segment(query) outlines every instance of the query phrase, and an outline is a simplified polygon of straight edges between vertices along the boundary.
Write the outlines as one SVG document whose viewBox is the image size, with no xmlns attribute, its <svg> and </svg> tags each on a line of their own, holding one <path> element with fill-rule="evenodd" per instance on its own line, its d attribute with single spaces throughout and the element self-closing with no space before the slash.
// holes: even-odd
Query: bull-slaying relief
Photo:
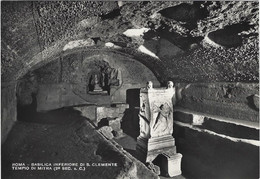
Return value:
<svg viewBox="0 0 260 179">
<path fill-rule="evenodd" d="M 181 170 L 180 167 L 182 155 L 177 153 L 176 152 L 175 140 L 172 135 L 173 131 L 173 101 L 175 101 L 175 90 L 173 82 L 169 81 L 166 88 L 153 88 L 152 82 L 150 80 L 147 84 L 146 88 L 142 88 L 140 91 L 140 109 L 139 114 L 140 134 L 137 140 L 137 144 L 136 149 L 138 158 L 145 163 L 151 163 L 160 156 L 167 158 L 160 164 L 159 163 L 162 173 L 163 173 L 169 176 L 176 176 L 181 174 Z"/>
<path fill-rule="evenodd" d="M 152 110 L 154 115 L 153 114 L 154 120 L 154 124 L 152 124 L 151 131 L 151 137 L 157 137 L 167 135 L 171 135 L 172 133 L 172 127 L 169 127 L 173 125 L 172 124 L 171 118 L 172 110 L 169 104 L 167 102 L 163 104 L 154 104 L 154 105 Z"/>
</svg>

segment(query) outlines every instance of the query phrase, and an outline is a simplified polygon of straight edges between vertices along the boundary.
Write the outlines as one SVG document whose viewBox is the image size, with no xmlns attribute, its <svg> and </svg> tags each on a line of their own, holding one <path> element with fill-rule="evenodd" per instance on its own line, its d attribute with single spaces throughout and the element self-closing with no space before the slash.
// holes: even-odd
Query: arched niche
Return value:
<svg viewBox="0 0 260 179">
<path fill-rule="evenodd" d="M 160 84 L 156 77 L 150 69 L 138 61 L 125 55 L 106 52 L 106 53 L 96 51 L 95 53 L 90 53 L 85 51 L 77 52 L 64 55 L 37 69 L 32 72 L 36 76 L 38 88 L 36 96 L 37 100 L 37 111 L 43 111 L 61 108 L 62 107 L 82 105 L 109 105 L 117 103 L 131 103 L 132 98 L 139 98 L 136 92 L 145 85 L 147 81 L 153 81 L 154 86 L 160 86 Z M 99 81 L 98 83 L 103 92 L 95 93 L 93 89 L 90 85 L 93 74 L 99 74 Z M 104 74 L 104 84 L 103 86 L 100 77 L 103 72 Z"/>
<path fill-rule="evenodd" d="M 86 90 L 88 94 L 105 94 L 110 95 L 111 89 L 115 88 L 119 89 L 122 84 L 122 74 L 120 69 L 118 68 L 111 67 L 111 65 L 106 61 L 101 58 L 101 59 L 92 58 L 92 59 L 83 60 L 82 66 L 84 75 L 86 80 Z"/>
</svg>

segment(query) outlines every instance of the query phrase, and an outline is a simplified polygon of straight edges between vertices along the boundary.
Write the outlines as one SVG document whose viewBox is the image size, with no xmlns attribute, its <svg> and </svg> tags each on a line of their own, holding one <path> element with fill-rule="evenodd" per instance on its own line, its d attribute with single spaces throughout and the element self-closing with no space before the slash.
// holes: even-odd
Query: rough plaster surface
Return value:
<svg viewBox="0 0 260 179">
<path fill-rule="evenodd" d="M 3 143 L 7 137 L 8 134 L 12 128 L 12 127 L 17 119 L 17 108 L 16 89 L 16 85 L 14 84 L 8 85 L 2 84 L 1 87 L 1 142 Z"/>
<path fill-rule="evenodd" d="M 68 84 L 64 83 L 59 83 L 61 84 L 40 85 L 39 89 L 39 93 L 37 95 L 37 111 L 44 111 L 61 108 L 64 107 L 80 105 L 85 104 L 108 104 L 110 103 L 110 99 L 108 96 L 106 99 L 102 98 L 103 97 L 98 98 L 95 96 L 88 95 L 83 98 L 78 94 L 76 94 L 72 91 L 75 87 L 75 85 Z"/>
<path fill-rule="evenodd" d="M 177 106 L 197 112 L 214 115 L 221 117 L 225 117 L 230 118 L 241 120 L 250 121 L 257 123 L 259 122 L 259 110 L 255 107 L 253 99 L 254 95 L 259 93 L 259 85 L 254 83 L 198 83 L 196 84 L 180 84 L 177 90 L 179 91 L 178 95 L 178 99 Z"/>
<path fill-rule="evenodd" d="M 127 48 L 123 51 L 134 55 L 141 44 L 162 59 L 160 66 L 166 66 L 167 76 L 160 74 L 165 82 L 169 78 L 181 82 L 186 81 L 190 82 L 213 81 L 258 81 L 258 37 L 258 2 L 164 2 L 127 2 L 120 6 L 115 2 L 3 2 L 2 7 L 3 20 L 2 31 L 3 35 L 2 46 L 3 51 L 2 56 L 2 81 L 14 80 L 26 74 L 28 70 L 36 65 L 44 63 L 54 56 L 60 53 L 65 45 L 71 41 L 86 39 L 93 39 L 97 47 L 104 47 L 105 42 L 111 42 L 121 47 Z M 173 45 L 168 45 L 174 51 L 178 46 L 185 54 L 179 55 L 176 53 L 167 57 L 166 51 L 158 56 L 157 51 L 150 49 L 148 43 L 152 40 L 156 41 L 162 39 L 166 39 Z M 215 36 L 214 41 L 220 44 L 228 44 L 225 48 L 221 49 L 205 45 L 203 42 L 204 37 L 214 31 Z M 145 29 L 151 29 L 138 38 L 126 37 L 123 33 L 129 29 Z M 229 44 L 231 36 L 241 40 L 238 45 Z M 157 63 L 155 58 L 153 60 L 149 63 Z M 223 36 L 223 34 L 229 34 L 229 36 Z"/>
</svg>

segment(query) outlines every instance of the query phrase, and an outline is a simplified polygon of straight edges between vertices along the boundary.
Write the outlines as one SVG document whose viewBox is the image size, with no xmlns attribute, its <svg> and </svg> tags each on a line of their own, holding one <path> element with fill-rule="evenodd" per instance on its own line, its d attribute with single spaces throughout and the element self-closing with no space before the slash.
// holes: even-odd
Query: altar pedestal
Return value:
<svg viewBox="0 0 260 179">
<path fill-rule="evenodd" d="M 139 114 L 140 134 L 137 140 L 137 147 L 136 145 L 137 156 L 142 162 L 146 163 L 150 163 L 156 161 L 160 168 L 161 172 L 171 177 L 176 176 L 181 174 L 181 161 L 182 155 L 176 152 L 175 140 L 172 135 L 173 131 L 173 101 L 175 101 L 175 89 L 172 82 L 168 82 L 168 88 L 152 88 L 152 83 L 148 81 L 147 87 L 140 90 L 140 109 Z"/>
</svg>

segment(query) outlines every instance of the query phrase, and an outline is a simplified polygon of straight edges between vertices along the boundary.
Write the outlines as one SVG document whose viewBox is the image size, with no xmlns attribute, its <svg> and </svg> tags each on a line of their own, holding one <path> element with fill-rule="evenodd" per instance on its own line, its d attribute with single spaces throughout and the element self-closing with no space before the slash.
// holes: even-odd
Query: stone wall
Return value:
<svg viewBox="0 0 260 179">
<path fill-rule="evenodd" d="M 177 94 L 178 100 L 174 114 L 174 136 L 176 140 L 177 151 L 183 155 L 182 169 L 184 177 L 191 178 L 257 178 L 259 175 L 259 138 L 259 84 L 255 83 L 195 83 L 193 84 L 177 84 Z"/>
<path fill-rule="evenodd" d="M 247 140 L 243 140 L 236 138 L 231 138 L 227 136 L 219 135 L 206 130 L 201 130 L 192 125 L 174 124 L 174 136 L 176 140 L 177 151 L 183 155 L 182 166 L 182 171 L 184 176 L 188 178 L 232 178 L 236 179 L 251 178 L 259 178 L 259 143 L 255 144 L 244 142 Z"/>
<path fill-rule="evenodd" d="M 71 52 L 54 59 L 49 63 L 29 73 L 34 75 L 34 83 L 29 79 L 31 75 L 26 75 L 22 80 L 24 85 L 20 85 L 18 97 L 20 104 L 27 104 L 27 101 L 31 101 L 31 94 L 25 95 L 24 91 L 28 93 L 28 89 L 33 89 L 37 87 L 37 111 L 43 111 L 55 109 L 67 106 L 73 106 L 86 104 L 103 105 L 114 103 L 125 103 L 129 101 L 129 99 L 134 97 L 129 92 L 129 90 L 137 90 L 145 86 L 147 81 L 153 81 L 155 87 L 159 87 L 160 83 L 151 70 L 141 63 L 136 60 L 124 55 L 106 52 L 98 51 L 90 53 L 89 51 L 72 51 Z M 110 69 L 114 69 L 118 71 L 117 78 L 119 83 L 109 87 L 107 95 L 94 95 L 89 94 L 89 85 L 92 72 L 99 73 L 103 67 L 109 67 Z"/>
<path fill-rule="evenodd" d="M 191 111 L 203 113 L 224 118 L 231 118 L 235 120 L 242 120 L 255 122 L 259 122 L 259 112 L 258 103 L 259 99 L 258 95 L 259 91 L 259 85 L 256 83 L 195 83 L 193 84 L 179 84 L 177 91 L 178 91 L 178 101 L 177 106 Z"/>
<path fill-rule="evenodd" d="M 1 139 L 2 143 L 4 142 L 14 123 L 17 119 L 16 120 L 17 114 L 17 110 L 16 91 L 16 84 L 11 83 L 9 84 L 2 83 L 1 86 Z"/>
</svg>

